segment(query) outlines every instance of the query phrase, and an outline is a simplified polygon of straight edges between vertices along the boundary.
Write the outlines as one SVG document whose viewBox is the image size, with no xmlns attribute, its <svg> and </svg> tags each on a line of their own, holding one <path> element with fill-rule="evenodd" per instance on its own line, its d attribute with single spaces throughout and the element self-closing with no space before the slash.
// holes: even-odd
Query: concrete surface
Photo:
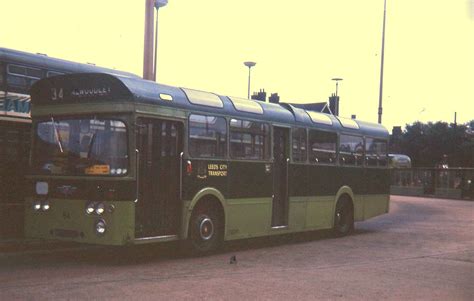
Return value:
<svg viewBox="0 0 474 301">
<path fill-rule="evenodd" d="M 474 300 L 474 202 L 450 200 L 392 196 L 391 213 L 356 225 L 356 232 L 348 237 L 333 239 L 327 231 L 293 236 L 248 240 L 230 243 L 219 254 L 195 258 L 178 256 L 173 245 L 165 245 L 128 248 L 74 247 L 0 253 L 0 300 L 25 299 L 170 299 L 190 299 L 244 300 L 248 299 L 295 300 L 333 299 L 375 300 L 385 299 L 392 300 Z M 236 255 L 237 264 L 229 264 L 229 257 Z"/>
</svg>

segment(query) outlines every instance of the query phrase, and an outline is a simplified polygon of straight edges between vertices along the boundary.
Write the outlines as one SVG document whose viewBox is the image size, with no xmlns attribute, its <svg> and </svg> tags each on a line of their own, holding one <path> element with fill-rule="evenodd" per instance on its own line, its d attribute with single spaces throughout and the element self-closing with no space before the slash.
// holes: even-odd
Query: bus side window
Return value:
<svg viewBox="0 0 474 301">
<path fill-rule="evenodd" d="M 28 89 L 38 80 L 44 77 L 44 72 L 40 69 L 11 64 L 7 66 L 7 80 L 8 84 L 14 87 L 21 89 Z"/>
<path fill-rule="evenodd" d="M 9 74 L 8 76 L 7 74 L 7 82 L 10 87 L 13 87 L 23 89 L 28 89 L 28 85 L 27 80 L 26 78 L 14 75 Z"/>
<path fill-rule="evenodd" d="M 191 114 L 189 118 L 189 154 L 194 157 L 214 158 L 224 158 L 227 154 L 227 127 L 225 118 L 221 117 Z"/>
<path fill-rule="evenodd" d="M 339 160 L 341 165 L 352 166 L 362 166 L 364 161 L 364 143 L 363 138 L 358 136 L 344 135 L 340 135 L 339 154 Z"/>
<path fill-rule="evenodd" d="M 4 89 L 3 85 L 4 81 L 4 73 L 5 71 L 4 66 L 2 62 L 0 62 L 0 87 L 3 91 Z"/>
<path fill-rule="evenodd" d="M 315 130 L 309 130 L 309 140 L 310 152 L 309 157 L 310 163 L 315 164 L 321 163 L 326 164 L 334 164 L 336 161 L 337 133 Z"/>
<path fill-rule="evenodd" d="M 306 162 L 307 158 L 307 140 L 306 129 L 300 128 L 293 128 L 292 131 L 292 157 L 294 162 Z"/>
<path fill-rule="evenodd" d="M 369 166 L 387 166 L 388 162 L 387 155 L 387 141 L 383 140 L 371 138 L 366 138 L 366 164 Z"/>
<path fill-rule="evenodd" d="M 248 121 L 235 119 L 231 119 L 230 124 L 230 154 L 232 158 L 243 159 L 250 159 L 261 160 L 268 159 L 270 156 L 269 126 L 266 124 L 258 122 Z"/>
</svg>

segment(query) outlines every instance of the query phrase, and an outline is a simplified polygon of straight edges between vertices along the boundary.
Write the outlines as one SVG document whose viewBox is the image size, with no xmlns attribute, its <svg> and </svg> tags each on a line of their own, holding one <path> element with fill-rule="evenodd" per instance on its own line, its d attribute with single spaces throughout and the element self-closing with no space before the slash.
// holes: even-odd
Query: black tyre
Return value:
<svg viewBox="0 0 474 301">
<path fill-rule="evenodd" d="M 191 250 L 196 254 L 206 254 L 215 250 L 220 246 L 223 237 L 221 220 L 219 215 L 219 211 L 213 206 L 208 204 L 204 204 L 198 206 L 193 212 L 191 219 L 189 235 Z"/>
<path fill-rule="evenodd" d="M 344 198 L 337 201 L 334 219 L 334 234 L 339 237 L 348 235 L 353 231 L 354 227 L 354 216 L 353 207 L 351 201 L 345 198 Z"/>
</svg>

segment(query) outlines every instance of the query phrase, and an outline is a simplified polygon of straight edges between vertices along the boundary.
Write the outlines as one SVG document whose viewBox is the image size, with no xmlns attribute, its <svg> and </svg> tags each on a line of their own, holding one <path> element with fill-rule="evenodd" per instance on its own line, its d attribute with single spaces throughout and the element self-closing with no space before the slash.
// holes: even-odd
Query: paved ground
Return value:
<svg viewBox="0 0 474 301">
<path fill-rule="evenodd" d="M 325 232 L 269 239 L 261 239 L 228 244 L 221 253 L 206 257 L 193 258 L 176 255 L 172 245 L 128 249 L 92 248 L 77 248 L 73 245 L 42 252 L 39 248 L 17 252 L 5 252 L 0 255 L 0 300 L 23 299 L 189 299 L 267 299 L 294 300 L 325 299 L 379 299 L 474 300 L 474 202 L 393 196 L 390 214 L 357 224 L 356 233 L 349 237 L 334 239 Z M 236 254 L 237 264 L 229 264 L 229 257 Z"/>
</svg>

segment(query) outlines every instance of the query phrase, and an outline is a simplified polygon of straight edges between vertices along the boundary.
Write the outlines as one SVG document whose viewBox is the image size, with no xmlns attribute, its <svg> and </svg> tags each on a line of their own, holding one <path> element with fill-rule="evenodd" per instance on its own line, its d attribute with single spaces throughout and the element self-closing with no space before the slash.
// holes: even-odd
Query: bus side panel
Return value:
<svg viewBox="0 0 474 301">
<path fill-rule="evenodd" d="M 306 213 L 308 200 L 310 199 L 306 192 L 310 184 L 310 180 L 307 175 L 308 170 L 308 166 L 304 164 L 290 164 L 288 172 L 288 176 L 289 208 L 289 229 L 296 231 L 306 229 Z"/>
<path fill-rule="evenodd" d="M 389 169 L 381 168 L 366 168 L 367 180 L 367 192 L 364 196 L 364 219 L 366 219 L 380 215 L 389 212 L 389 202 L 390 180 L 390 173 Z"/>
<path fill-rule="evenodd" d="M 354 220 L 359 221 L 364 220 L 365 201 L 365 197 L 367 193 L 367 174 L 365 168 L 358 166 L 350 166 L 345 167 L 339 167 L 338 172 L 340 181 L 339 183 L 340 187 L 345 186 L 349 187 L 353 193 L 352 198 L 354 209 Z"/>
<path fill-rule="evenodd" d="M 332 227 L 333 220 L 332 213 L 334 209 L 334 196 L 317 196 L 313 197 L 307 197 L 307 209 L 305 218 L 306 222 L 305 229 L 324 229 Z"/>
<path fill-rule="evenodd" d="M 308 202 L 307 197 L 290 197 L 289 202 L 289 229 L 292 231 L 300 231 L 306 229 L 306 214 L 307 206 Z"/>
<path fill-rule="evenodd" d="M 227 226 L 225 239 L 227 240 L 252 237 L 261 236 L 268 234 L 270 230 L 270 223 L 272 215 L 272 198 L 244 198 L 242 199 L 231 199 L 227 200 Z"/>
<path fill-rule="evenodd" d="M 191 173 L 187 174 L 183 177 L 182 188 L 183 186 L 183 200 L 192 200 L 196 194 L 204 188 L 211 187 L 216 189 L 227 198 L 227 193 L 228 181 L 230 170 L 230 166 L 226 161 L 220 160 L 190 159 L 192 168 Z"/>
<path fill-rule="evenodd" d="M 339 188 L 343 182 L 336 166 L 314 165 L 309 165 L 307 170 L 308 176 L 306 177 L 308 182 L 304 183 L 304 186 L 300 186 L 300 193 L 306 197 L 307 201 L 307 209 L 305 218 L 306 222 L 305 229 L 324 229 L 332 227 L 334 207 L 334 198 Z M 296 178 L 294 182 L 298 181 Z"/>
<path fill-rule="evenodd" d="M 258 236 L 267 234 L 270 228 L 272 199 L 272 177 L 271 168 L 267 168 L 270 163 L 260 162 L 232 161 L 222 161 L 199 159 L 189 159 L 192 163 L 192 172 L 183 178 L 183 199 L 187 201 L 193 199 L 196 194 L 203 189 L 210 187 L 215 189 L 223 194 L 227 205 L 224 209 L 226 218 L 226 229 L 225 238 L 226 240 Z"/>
<path fill-rule="evenodd" d="M 226 238 L 230 239 L 264 235 L 269 232 L 272 213 L 272 171 L 269 163 L 260 162 L 230 161 L 228 168 L 228 193 L 226 197 L 228 206 L 226 209 L 227 217 L 227 225 Z"/>
<path fill-rule="evenodd" d="M 366 196 L 354 195 L 353 199 L 354 211 L 354 221 L 362 221 L 365 219 L 364 216 L 365 204 Z"/>
<path fill-rule="evenodd" d="M 368 195 L 364 197 L 364 220 L 367 219 L 384 214 L 389 212 L 389 195 L 385 194 L 383 195 Z"/>
<path fill-rule="evenodd" d="M 385 194 L 388 195 L 390 191 L 390 170 L 383 168 L 366 168 L 366 172 L 367 192 L 366 194 L 371 195 L 378 194 L 376 195 L 381 195 Z"/>
</svg>

